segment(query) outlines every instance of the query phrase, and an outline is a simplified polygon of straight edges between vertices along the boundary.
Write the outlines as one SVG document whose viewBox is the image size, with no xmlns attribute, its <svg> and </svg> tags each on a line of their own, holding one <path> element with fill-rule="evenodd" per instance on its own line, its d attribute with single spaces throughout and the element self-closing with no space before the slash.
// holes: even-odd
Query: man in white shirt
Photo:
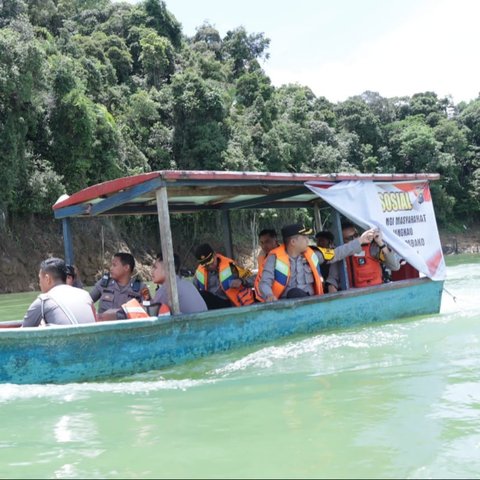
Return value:
<svg viewBox="0 0 480 480">
<path fill-rule="evenodd" d="M 30 306 L 24 317 L 22 327 L 35 327 L 40 325 L 43 320 L 46 325 L 70 325 L 88 323 L 94 323 L 96 320 L 94 304 L 88 292 L 83 290 L 66 284 L 67 271 L 65 263 L 62 259 L 56 258 L 50 258 L 41 262 L 39 273 L 39 281 L 41 292 L 42 292 Z"/>
</svg>

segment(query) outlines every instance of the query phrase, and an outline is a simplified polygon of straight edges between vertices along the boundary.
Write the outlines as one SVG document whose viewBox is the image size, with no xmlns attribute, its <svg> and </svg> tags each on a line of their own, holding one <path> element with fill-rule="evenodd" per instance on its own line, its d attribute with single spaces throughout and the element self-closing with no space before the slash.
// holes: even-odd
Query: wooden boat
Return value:
<svg viewBox="0 0 480 480">
<path fill-rule="evenodd" d="M 191 314 L 175 314 L 179 311 L 173 262 L 173 248 L 170 229 L 169 212 L 194 212 L 209 209 L 220 210 L 223 216 L 227 256 L 232 254 L 228 211 L 239 208 L 303 208 L 318 205 L 318 197 L 305 186 L 305 182 L 355 180 L 381 182 L 390 181 L 437 180 L 437 174 L 393 175 L 309 175 L 270 173 L 161 171 L 110 181 L 84 189 L 53 205 L 55 217 L 63 221 L 66 262 L 73 263 L 70 223 L 72 217 L 87 218 L 100 215 L 157 214 L 161 228 L 162 252 L 167 264 L 173 315 L 137 320 L 112 321 L 93 324 L 43 328 L 15 328 L 19 322 L 7 322 L 0 326 L 0 383 L 61 383 L 99 380 L 162 368 L 242 346 L 256 345 L 295 335 L 301 335 L 439 312 L 444 281 L 435 281 L 425 277 L 392 282 L 373 287 L 346 290 L 333 294 Z M 336 227 L 340 229 L 339 214 Z"/>
</svg>

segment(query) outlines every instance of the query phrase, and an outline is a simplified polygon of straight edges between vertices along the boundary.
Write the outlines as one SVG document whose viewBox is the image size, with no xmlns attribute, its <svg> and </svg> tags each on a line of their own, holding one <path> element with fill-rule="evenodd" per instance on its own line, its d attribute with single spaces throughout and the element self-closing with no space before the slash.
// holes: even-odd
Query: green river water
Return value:
<svg viewBox="0 0 480 480">
<path fill-rule="evenodd" d="M 448 259 L 447 289 L 456 299 L 444 292 L 441 314 L 290 340 L 215 356 L 172 369 L 137 375 L 120 381 L 62 385 L 0 385 L 0 477 L 17 478 L 233 478 L 327 478 L 480 478 L 480 256 L 460 256 Z M 36 293 L 0 295 L 0 320 L 21 318 Z"/>
</svg>

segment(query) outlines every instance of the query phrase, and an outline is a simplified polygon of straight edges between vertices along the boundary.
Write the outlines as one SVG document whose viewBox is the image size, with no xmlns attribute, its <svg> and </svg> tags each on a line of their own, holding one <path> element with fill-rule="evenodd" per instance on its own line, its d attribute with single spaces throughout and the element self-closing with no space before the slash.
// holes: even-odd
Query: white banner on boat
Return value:
<svg viewBox="0 0 480 480">
<path fill-rule="evenodd" d="M 306 186 L 313 192 L 320 197 L 353 222 L 364 229 L 375 227 L 380 229 L 386 243 L 402 257 L 418 270 L 427 276 L 435 280 L 443 280 L 445 276 L 445 265 L 434 212 L 428 181 L 395 182 L 345 181 L 340 183 L 322 182 L 307 182 Z"/>
</svg>

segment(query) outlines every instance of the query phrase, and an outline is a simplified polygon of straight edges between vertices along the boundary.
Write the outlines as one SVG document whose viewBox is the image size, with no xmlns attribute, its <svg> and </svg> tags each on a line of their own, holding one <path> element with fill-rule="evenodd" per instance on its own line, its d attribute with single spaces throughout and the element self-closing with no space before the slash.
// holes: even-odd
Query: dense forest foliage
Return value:
<svg viewBox="0 0 480 480">
<path fill-rule="evenodd" d="M 480 99 L 456 105 L 448 98 L 440 98 L 433 92 L 421 92 L 410 97 L 386 98 L 369 91 L 336 104 L 315 95 L 308 87 L 296 84 L 274 88 L 261 66 L 268 57 L 269 39 L 262 33 L 248 33 L 242 26 L 228 31 L 223 38 L 211 24 L 200 25 L 192 38 L 183 35 L 180 23 L 161 0 L 146 0 L 138 4 L 114 3 L 108 0 L 0 0 L 0 169 L 3 181 L 0 191 L 0 212 L 6 217 L 27 212 L 47 213 L 58 196 L 108 179 L 158 169 L 199 169 L 310 172 L 440 172 L 442 180 L 433 185 L 439 222 L 462 223 L 478 219 L 480 212 Z"/>
</svg>

